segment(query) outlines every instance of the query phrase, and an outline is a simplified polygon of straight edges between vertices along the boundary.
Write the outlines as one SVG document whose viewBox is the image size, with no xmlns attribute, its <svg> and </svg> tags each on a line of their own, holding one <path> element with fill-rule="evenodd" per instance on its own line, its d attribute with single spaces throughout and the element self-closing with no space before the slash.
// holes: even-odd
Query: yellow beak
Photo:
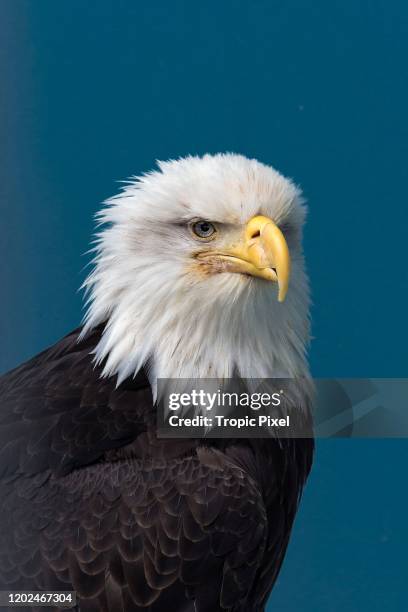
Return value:
<svg viewBox="0 0 408 612">
<path fill-rule="evenodd" d="M 270 218 L 263 216 L 255 216 L 246 225 L 243 237 L 237 244 L 222 250 L 204 252 L 197 255 L 199 259 L 211 260 L 218 263 L 220 271 L 236 272 L 253 276 L 278 283 L 278 301 L 283 302 L 287 293 L 290 275 L 290 256 L 287 243 L 280 229 Z"/>
</svg>

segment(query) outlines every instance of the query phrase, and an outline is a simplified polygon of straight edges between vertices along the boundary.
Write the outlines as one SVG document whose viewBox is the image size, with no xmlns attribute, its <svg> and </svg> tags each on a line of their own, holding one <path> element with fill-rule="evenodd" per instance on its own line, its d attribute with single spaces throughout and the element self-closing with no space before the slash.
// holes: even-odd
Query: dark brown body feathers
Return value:
<svg viewBox="0 0 408 612">
<path fill-rule="evenodd" d="M 311 466 L 313 450 L 312 440 L 158 440 L 155 433 L 155 418 L 149 384 L 143 371 L 115 388 L 115 379 L 100 379 L 101 370 L 93 365 L 91 352 L 102 334 L 99 327 L 78 344 L 78 329 L 46 351 L 0 379 L 0 496 L 1 513 L 0 538 L 0 588 L 11 590 L 76 590 L 81 612 L 159 612 L 166 610 L 177 612 L 262 612 L 281 565 L 301 492 Z"/>
</svg>

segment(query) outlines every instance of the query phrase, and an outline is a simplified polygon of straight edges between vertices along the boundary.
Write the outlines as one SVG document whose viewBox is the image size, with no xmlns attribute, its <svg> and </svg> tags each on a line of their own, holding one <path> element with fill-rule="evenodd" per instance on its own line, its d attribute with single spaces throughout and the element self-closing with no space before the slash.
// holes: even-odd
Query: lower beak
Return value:
<svg viewBox="0 0 408 612">
<path fill-rule="evenodd" d="M 290 275 L 290 256 L 286 240 L 277 225 L 270 218 L 263 216 L 255 216 L 247 224 L 244 231 L 244 235 L 240 242 L 220 251 L 209 251 L 198 254 L 198 258 L 222 263 L 221 270 L 245 274 L 261 278 L 265 280 L 278 283 L 278 301 L 283 302 L 287 293 Z"/>
</svg>

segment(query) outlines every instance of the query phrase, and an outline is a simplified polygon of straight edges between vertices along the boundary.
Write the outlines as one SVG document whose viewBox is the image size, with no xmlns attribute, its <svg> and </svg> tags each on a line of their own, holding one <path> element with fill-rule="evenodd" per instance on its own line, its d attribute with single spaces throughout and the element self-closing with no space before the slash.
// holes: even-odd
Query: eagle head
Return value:
<svg viewBox="0 0 408 612">
<path fill-rule="evenodd" d="M 148 366 L 151 377 L 228 377 L 237 374 L 244 377 L 287 377 L 308 375 L 305 352 L 309 337 L 309 296 L 301 243 L 306 209 L 298 188 L 274 169 L 255 160 L 232 154 L 216 154 L 157 163 L 159 169 L 128 181 L 121 193 L 108 200 L 98 216 L 100 230 L 96 238 L 94 269 L 84 284 L 88 295 L 84 334 L 94 326 L 105 323 L 103 335 L 96 349 L 96 361 L 103 364 L 103 375 L 117 375 L 118 383 L 137 372 L 143 366 Z"/>
</svg>

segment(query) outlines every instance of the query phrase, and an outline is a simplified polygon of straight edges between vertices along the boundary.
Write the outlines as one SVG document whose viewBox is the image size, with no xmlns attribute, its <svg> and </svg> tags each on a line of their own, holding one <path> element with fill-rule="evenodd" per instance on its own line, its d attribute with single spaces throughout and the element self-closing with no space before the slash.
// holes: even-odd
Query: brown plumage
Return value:
<svg viewBox="0 0 408 612">
<path fill-rule="evenodd" d="M 150 387 L 143 371 L 115 388 L 115 378 L 100 378 L 101 368 L 94 366 L 91 353 L 101 337 L 101 326 L 78 343 L 78 329 L 57 344 L 0 379 L 0 468 L 1 472 L 0 589 L 76 590 L 81 612 L 139 612 L 170 610 L 177 612 L 262 612 L 281 565 L 301 492 L 312 463 L 313 440 L 158 440 L 155 433 L 155 417 Z"/>
</svg>

